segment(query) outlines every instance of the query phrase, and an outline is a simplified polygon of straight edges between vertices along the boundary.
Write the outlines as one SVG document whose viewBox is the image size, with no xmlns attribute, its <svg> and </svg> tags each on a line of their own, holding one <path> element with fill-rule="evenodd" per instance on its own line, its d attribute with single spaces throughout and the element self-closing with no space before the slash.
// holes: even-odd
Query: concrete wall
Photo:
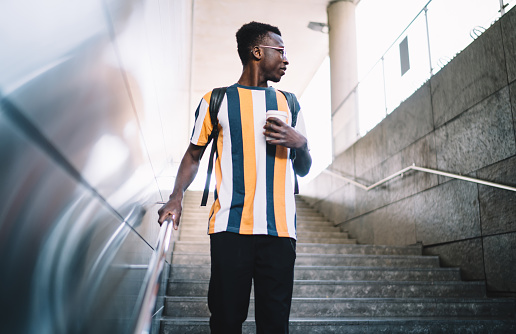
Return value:
<svg viewBox="0 0 516 334">
<path fill-rule="evenodd" d="M 516 10 L 507 14 L 426 83 L 382 122 L 352 146 L 337 157 L 329 168 L 369 185 L 413 164 L 509 185 L 516 186 L 516 142 L 515 137 L 516 101 Z M 488 291 L 516 293 L 516 193 L 449 178 L 418 172 L 411 172 L 400 178 L 393 179 L 380 188 L 366 192 L 330 175 L 323 173 L 302 190 L 302 195 L 360 243 L 390 245 L 406 245 L 423 242 L 425 254 L 439 254 L 443 266 L 460 266 L 465 280 L 487 280 Z"/>
</svg>

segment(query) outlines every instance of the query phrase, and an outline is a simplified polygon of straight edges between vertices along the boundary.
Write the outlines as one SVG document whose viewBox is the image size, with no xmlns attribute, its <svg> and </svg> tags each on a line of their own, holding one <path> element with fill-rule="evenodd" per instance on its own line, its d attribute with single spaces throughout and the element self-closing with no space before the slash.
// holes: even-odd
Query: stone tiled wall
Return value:
<svg viewBox="0 0 516 334">
<path fill-rule="evenodd" d="M 504 16 L 403 103 L 382 122 L 347 150 L 337 157 L 329 169 L 335 171 L 369 185 L 413 164 L 509 185 L 516 186 L 516 10 Z M 392 245 L 405 245 L 422 242 L 426 254 L 439 254 L 443 266 L 460 266 L 465 280 L 487 280 L 488 289 L 493 292 L 516 292 L 516 197 L 516 193 L 449 178 L 418 172 L 409 172 L 401 178 L 393 179 L 381 187 L 367 192 L 330 175 L 323 173 L 301 190 L 304 198 L 361 243 Z"/>
</svg>

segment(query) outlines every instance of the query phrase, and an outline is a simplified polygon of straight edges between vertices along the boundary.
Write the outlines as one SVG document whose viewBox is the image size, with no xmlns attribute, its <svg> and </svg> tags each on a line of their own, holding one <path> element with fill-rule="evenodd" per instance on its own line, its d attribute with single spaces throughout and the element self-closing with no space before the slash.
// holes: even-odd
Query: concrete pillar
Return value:
<svg viewBox="0 0 516 334">
<path fill-rule="evenodd" d="M 358 118 L 357 100 L 355 88 L 358 81 L 355 13 L 356 1 L 350 0 L 339 0 L 330 2 L 328 8 L 329 42 L 331 81 L 332 133 L 333 131 L 333 151 L 334 157 L 345 150 L 356 141 L 359 135 Z"/>
</svg>

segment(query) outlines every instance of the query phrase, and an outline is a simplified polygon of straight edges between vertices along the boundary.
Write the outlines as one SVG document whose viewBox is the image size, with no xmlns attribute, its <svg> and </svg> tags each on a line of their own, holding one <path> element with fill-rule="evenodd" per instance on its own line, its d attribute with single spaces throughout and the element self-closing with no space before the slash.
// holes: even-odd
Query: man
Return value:
<svg viewBox="0 0 516 334">
<path fill-rule="evenodd" d="M 289 64 L 279 28 L 267 24 L 252 22 L 242 26 L 236 34 L 239 55 L 243 65 L 243 72 L 237 83 L 228 87 L 217 116 L 218 120 L 217 158 L 215 163 L 216 187 L 216 199 L 211 209 L 208 230 L 211 246 L 211 275 L 207 302 L 211 313 L 210 326 L 212 333 L 241 333 L 243 323 L 247 317 L 252 280 L 255 288 L 255 317 L 257 333 L 288 333 L 288 323 L 292 296 L 295 255 L 295 204 L 292 179 L 293 173 L 290 150 L 295 150 L 294 168 L 297 175 L 304 176 L 309 172 L 312 162 L 304 130 L 302 115 L 298 112 L 297 130 L 290 126 L 292 113 L 283 94 L 268 85 L 268 81 L 279 82 Z M 181 216 L 183 194 L 194 178 L 213 127 L 209 114 L 210 92 L 202 99 L 196 112 L 196 120 L 190 144 L 182 160 L 170 199 L 159 211 L 159 223 L 172 218 L 176 230 Z M 282 110 L 288 112 L 287 123 L 272 117 L 266 121 L 265 114 L 267 110 Z"/>
</svg>

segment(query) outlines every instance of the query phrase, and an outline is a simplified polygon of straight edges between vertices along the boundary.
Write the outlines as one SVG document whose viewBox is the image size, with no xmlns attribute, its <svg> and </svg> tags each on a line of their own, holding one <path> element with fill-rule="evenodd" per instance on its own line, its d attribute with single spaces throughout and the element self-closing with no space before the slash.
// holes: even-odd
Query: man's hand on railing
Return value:
<svg viewBox="0 0 516 334">
<path fill-rule="evenodd" d="M 182 196 L 175 196 L 172 194 L 168 202 L 163 205 L 158 211 L 159 217 L 158 222 L 161 226 L 166 219 L 172 220 L 174 229 L 177 230 L 178 228 L 182 210 Z"/>
</svg>

